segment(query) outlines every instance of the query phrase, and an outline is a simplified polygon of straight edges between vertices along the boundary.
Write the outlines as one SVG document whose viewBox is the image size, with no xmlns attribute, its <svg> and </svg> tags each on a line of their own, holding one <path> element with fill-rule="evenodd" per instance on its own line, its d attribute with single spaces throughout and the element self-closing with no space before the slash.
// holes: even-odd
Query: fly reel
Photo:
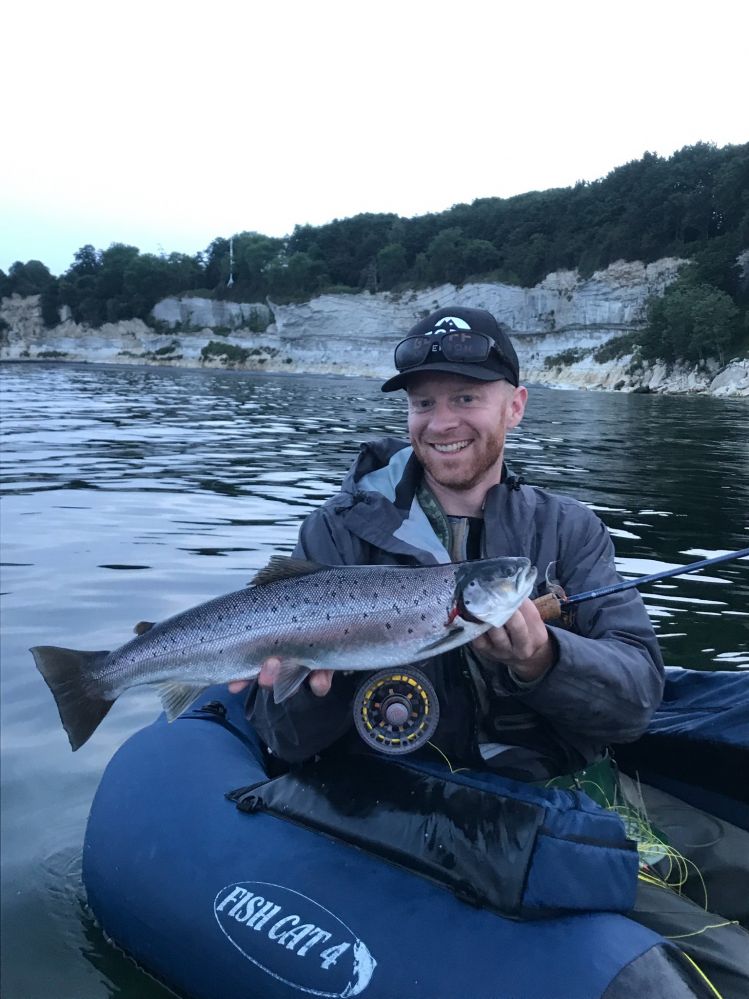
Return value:
<svg viewBox="0 0 749 999">
<path fill-rule="evenodd" d="M 433 685 L 420 670 L 382 670 L 367 678 L 359 687 L 354 697 L 353 707 L 356 729 L 365 743 L 386 754 L 408 754 L 426 744 L 435 732 L 439 719 L 439 702 Z"/>
</svg>

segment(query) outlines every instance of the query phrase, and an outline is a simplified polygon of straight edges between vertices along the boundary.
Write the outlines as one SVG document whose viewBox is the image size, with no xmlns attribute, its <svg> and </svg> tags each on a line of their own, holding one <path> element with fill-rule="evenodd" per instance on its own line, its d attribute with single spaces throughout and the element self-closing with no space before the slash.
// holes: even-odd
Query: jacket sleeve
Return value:
<svg viewBox="0 0 749 999">
<path fill-rule="evenodd" d="M 305 683 L 294 695 L 282 704 L 275 704 L 272 692 L 253 684 L 247 701 L 247 716 L 261 737 L 274 754 L 289 763 L 301 762 L 326 748 L 351 729 L 353 725 L 352 701 L 358 677 L 336 673 L 329 693 L 321 698 L 313 694 Z M 357 564 L 364 558 L 357 548 L 357 541 L 346 531 L 335 528 L 335 512 L 324 507 L 310 514 L 303 524 L 293 556 L 328 565 Z"/>
<path fill-rule="evenodd" d="M 555 626 L 549 629 L 557 650 L 556 664 L 537 682 L 530 684 L 516 683 L 507 669 L 502 680 L 503 687 L 549 720 L 565 739 L 574 744 L 593 741 L 602 744 L 633 741 L 643 733 L 662 697 L 664 682 L 664 668 L 657 640 L 640 595 L 635 588 L 579 604 L 571 629 Z M 615 568 L 613 543 L 603 523 L 589 510 L 577 505 L 565 529 L 560 531 L 558 572 L 565 592 L 574 594 L 616 583 L 621 579 Z"/>
</svg>

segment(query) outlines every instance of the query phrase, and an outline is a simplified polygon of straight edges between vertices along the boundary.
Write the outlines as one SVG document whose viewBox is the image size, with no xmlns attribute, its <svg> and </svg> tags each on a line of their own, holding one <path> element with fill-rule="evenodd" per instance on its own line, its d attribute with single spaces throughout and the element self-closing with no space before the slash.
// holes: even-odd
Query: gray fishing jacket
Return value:
<svg viewBox="0 0 749 999">
<path fill-rule="evenodd" d="M 536 779 L 573 771 L 598 758 L 609 743 L 633 741 L 644 731 L 663 694 L 663 666 L 658 644 L 639 593 L 633 589 L 580 604 L 572 623 L 548 626 L 556 651 L 556 662 L 538 682 L 520 684 L 505 665 L 480 663 L 467 645 L 422 664 L 436 688 L 441 706 L 441 722 L 433 741 L 454 765 L 487 765 L 519 779 Z M 409 445 L 391 437 L 365 444 L 339 492 L 303 522 L 294 556 L 325 564 L 383 564 L 428 565 L 449 562 L 459 549 L 448 521 L 422 483 L 422 470 Z M 546 591 L 547 568 L 570 595 L 618 582 L 612 541 L 602 521 L 580 502 L 520 483 L 504 469 L 503 481 L 486 493 L 481 557 L 527 556 L 539 572 L 533 598 Z M 362 676 L 335 675 L 330 694 L 318 698 L 305 686 L 287 702 L 277 706 L 269 693 L 254 686 L 248 699 L 248 716 L 273 753 L 292 764 L 310 757 L 341 739 L 353 750 L 364 748 L 353 731 L 352 696 Z"/>
</svg>

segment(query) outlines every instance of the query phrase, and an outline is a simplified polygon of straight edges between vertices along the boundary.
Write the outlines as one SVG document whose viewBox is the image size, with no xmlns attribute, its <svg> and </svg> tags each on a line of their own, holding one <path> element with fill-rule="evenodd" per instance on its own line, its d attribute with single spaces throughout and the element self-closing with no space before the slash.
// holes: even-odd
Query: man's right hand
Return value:
<svg viewBox="0 0 749 999">
<path fill-rule="evenodd" d="M 307 682 L 312 693 L 320 697 L 325 696 L 331 688 L 333 674 L 333 670 L 313 670 L 310 674 Z M 276 681 L 281 665 L 281 660 L 274 656 L 264 661 L 257 679 L 259 685 L 264 688 L 271 689 Z M 236 680 L 229 682 L 228 687 L 230 693 L 238 693 L 245 689 L 251 681 L 247 680 Z"/>
</svg>

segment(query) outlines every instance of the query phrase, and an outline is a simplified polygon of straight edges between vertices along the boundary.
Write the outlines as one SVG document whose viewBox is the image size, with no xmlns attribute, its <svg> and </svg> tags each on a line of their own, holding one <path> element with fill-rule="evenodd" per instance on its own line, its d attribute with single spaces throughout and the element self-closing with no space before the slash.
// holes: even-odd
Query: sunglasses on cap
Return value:
<svg viewBox="0 0 749 999">
<path fill-rule="evenodd" d="M 396 346 L 394 354 L 395 367 L 401 372 L 423 364 L 430 355 L 440 355 L 445 361 L 459 363 L 479 363 L 487 360 L 492 350 L 507 364 L 511 363 L 492 338 L 485 334 L 468 330 L 458 330 L 439 334 L 417 335 L 406 338 Z"/>
</svg>

